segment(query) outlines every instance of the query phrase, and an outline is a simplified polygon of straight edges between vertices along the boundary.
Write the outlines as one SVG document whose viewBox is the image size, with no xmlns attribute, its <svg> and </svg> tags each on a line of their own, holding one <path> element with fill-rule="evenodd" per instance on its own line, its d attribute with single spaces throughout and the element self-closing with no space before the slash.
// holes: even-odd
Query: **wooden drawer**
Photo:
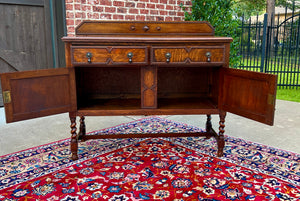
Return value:
<svg viewBox="0 0 300 201">
<path fill-rule="evenodd" d="M 72 64 L 76 66 L 81 65 L 130 65 L 147 64 L 148 58 L 147 47 L 133 46 L 129 47 L 119 46 L 108 47 L 102 46 L 95 46 L 91 47 L 87 46 L 71 46 L 71 54 Z"/>
<path fill-rule="evenodd" d="M 151 64 L 169 65 L 184 64 L 191 65 L 195 64 L 200 65 L 198 64 L 211 65 L 222 65 L 225 61 L 225 46 L 193 46 L 191 47 L 183 46 L 175 47 L 151 47 Z"/>
</svg>

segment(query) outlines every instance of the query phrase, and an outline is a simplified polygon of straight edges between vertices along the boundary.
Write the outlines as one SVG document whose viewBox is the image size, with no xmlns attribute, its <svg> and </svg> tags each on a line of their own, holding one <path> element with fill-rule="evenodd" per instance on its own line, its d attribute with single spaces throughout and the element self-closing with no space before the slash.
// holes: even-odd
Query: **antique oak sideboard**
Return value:
<svg viewBox="0 0 300 201">
<path fill-rule="evenodd" d="M 12 122 L 55 114 L 69 112 L 71 123 L 71 151 L 73 160 L 78 159 L 78 141 L 99 138 L 115 138 L 195 136 L 213 137 L 217 140 L 218 150 L 217 155 L 222 157 L 224 145 L 224 126 L 226 112 L 231 112 L 269 125 L 273 125 L 277 76 L 272 75 L 229 68 L 229 55 L 231 38 L 214 36 L 214 28 L 206 22 L 167 22 L 85 21 L 76 28 L 76 37 L 64 37 L 67 67 L 63 68 L 1 74 L 3 93 L 7 122 Z M 174 133 L 110 135 L 86 135 L 85 116 L 110 115 L 177 115 L 202 114 L 207 115 L 206 133 Z M 219 114 L 220 120 L 218 133 L 214 131 L 211 124 L 211 114 Z M 79 133 L 76 132 L 76 116 L 80 117 Z"/>
</svg>

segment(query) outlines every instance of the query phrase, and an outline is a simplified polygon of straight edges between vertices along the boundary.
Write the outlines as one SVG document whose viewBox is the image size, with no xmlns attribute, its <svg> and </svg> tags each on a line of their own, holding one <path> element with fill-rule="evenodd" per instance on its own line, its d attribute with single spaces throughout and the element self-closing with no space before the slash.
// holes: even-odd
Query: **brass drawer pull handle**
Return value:
<svg viewBox="0 0 300 201">
<path fill-rule="evenodd" d="M 210 62 L 211 60 L 211 52 L 206 52 L 207 62 Z"/>
<path fill-rule="evenodd" d="M 92 53 L 88 52 L 86 55 L 86 56 L 88 59 L 88 63 L 91 63 Z"/>
<path fill-rule="evenodd" d="M 127 55 L 127 56 L 129 59 L 129 63 L 132 63 L 133 53 L 131 52 L 130 51 Z"/>
<path fill-rule="evenodd" d="M 165 54 L 166 60 L 166 62 L 169 63 L 170 61 L 171 55 L 172 54 L 168 52 Z"/>
</svg>

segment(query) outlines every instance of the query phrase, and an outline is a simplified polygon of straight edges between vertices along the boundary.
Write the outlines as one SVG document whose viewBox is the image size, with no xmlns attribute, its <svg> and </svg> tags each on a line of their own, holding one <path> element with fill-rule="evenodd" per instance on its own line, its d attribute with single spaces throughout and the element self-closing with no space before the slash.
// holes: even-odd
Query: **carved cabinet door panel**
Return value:
<svg viewBox="0 0 300 201">
<path fill-rule="evenodd" d="M 2 89 L 7 123 L 23 120 L 50 115 L 72 111 L 76 111 L 76 99 L 75 78 L 74 69 L 70 68 L 60 68 L 56 69 L 53 69 L 7 73 L 1 74 Z"/>
<path fill-rule="evenodd" d="M 220 75 L 220 86 L 219 109 L 227 111 L 251 119 L 270 125 L 273 125 L 274 118 L 275 102 L 276 97 L 277 77 L 276 75 L 267 74 L 263 73 L 234 69 L 226 68 L 221 68 Z"/>
</svg>

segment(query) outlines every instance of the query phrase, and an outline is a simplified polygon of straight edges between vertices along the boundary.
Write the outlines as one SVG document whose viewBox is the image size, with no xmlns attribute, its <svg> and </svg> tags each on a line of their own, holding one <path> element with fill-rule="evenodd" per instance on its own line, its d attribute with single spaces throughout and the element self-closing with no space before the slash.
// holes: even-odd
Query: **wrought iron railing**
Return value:
<svg viewBox="0 0 300 201">
<path fill-rule="evenodd" d="M 278 86 L 285 88 L 296 88 L 300 87 L 300 14 L 293 11 L 291 16 L 288 16 L 287 9 L 282 20 L 278 14 L 277 17 L 271 16 L 271 22 L 269 27 L 267 21 L 268 15 L 264 14 L 262 20 L 258 15 L 255 19 L 245 20 L 243 19 L 241 24 L 240 49 L 241 62 L 238 68 L 255 71 L 270 73 L 278 75 Z"/>
</svg>

